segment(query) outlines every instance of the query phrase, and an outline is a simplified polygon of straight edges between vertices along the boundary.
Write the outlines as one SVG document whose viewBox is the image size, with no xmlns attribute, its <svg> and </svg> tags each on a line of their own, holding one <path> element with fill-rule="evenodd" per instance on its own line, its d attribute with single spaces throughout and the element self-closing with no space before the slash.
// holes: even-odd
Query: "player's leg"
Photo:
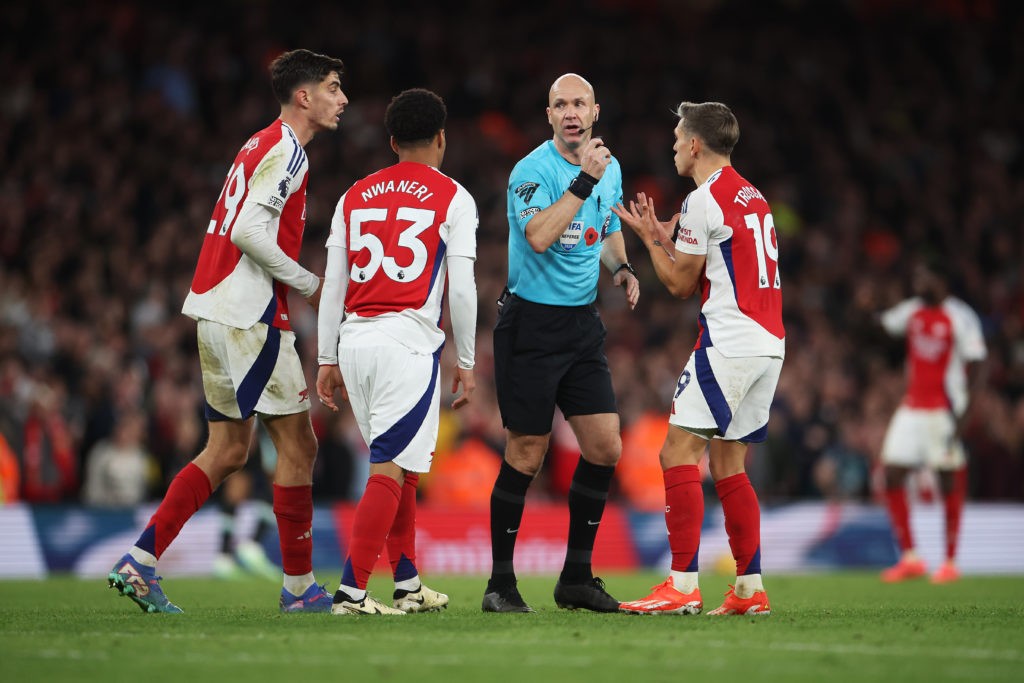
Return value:
<svg viewBox="0 0 1024 683">
<path fill-rule="evenodd" d="M 622 603 L 620 610 L 636 614 L 699 614 L 703 607 L 698 580 L 698 555 L 704 510 L 704 502 L 699 463 L 707 448 L 707 435 L 698 435 L 671 424 L 660 455 L 665 487 L 665 516 L 672 559 L 670 576 L 662 583 L 652 588 L 652 592 L 643 599 Z"/>
<path fill-rule="evenodd" d="M 725 524 L 731 550 L 736 563 L 736 585 L 726 593 L 726 599 L 722 606 L 708 613 L 713 615 L 770 614 L 770 606 L 763 586 L 760 561 L 760 514 L 757 496 L 745 471 L 745 461 L 748 448 L 747 444 L 739 441 L 713 440 L 709 449 L 709 461 L 712 477 L 722 505 Z"/>
<path fill-rule="evenodd" d="M 273 484 L 273 510 L 277 523 L 282 562 L 283 582 L 280 600 L 280 610 L 288 612 L 327 612 L 330 608 L 330 597 L 323 587 L 316 583 L 312 565 L 312 529 L 313 513 L 312 490 L 312 472 L 318 446 L 307 411 L 284 415 L 263 415 L 261 419 L 275 447 L 277 458 Z"/>
<path fill-rule="evenodd" d="M 131 550 L 120 559 L 108 575 L 108 584 L 121 594 L 131 597 L 143 611 L 177 613 L 182 611 L 167 599 L 155 574 L 157 562 L 185 524 L 210 496 L 212 492 L 228 475 L 241 467 L 245 461 L 252 429 L 252 419 L 243 421 L 227 420 L 210 422 L 208 443 L 202 452 L 175 476 L 163 499 Z"/>
<path fill-rule="evenodd" d="M 956 434 L 956 422 L 952 414 L 946 411 L 933 411 L 928 418 L 932 424 L 930 431 L 934 438 L 927 444 L 926 462 L 939 474 L 939 487 L 942 497 L 945 516 L 945 560 L 931 576 L 932 583 L 948 583 L 959 579 L 959 572 L 956 565 L 956 558 L 961 520 L 967 489 L 966 455 L 962 444 Z"/>
<path fill-rule="evenodd" d="M 350 403 L 370 452 L 370 475 L 355 513 L 349 548 L 340 586 L 334 597 L 333 614 L 405 614 L 402 610 L 385 605 L 366 594 L 367 583 L 388 536 L 395 525 L 402 498 L 406 472 L 421 473 L 429 470 L 438 432 L 440 388 L 439 352 L 429 356 L 411 353 L 404 347 L 395 345 L 348 347 L 343 343 L 339 356 L 339 366 L 347 386 Z M 406 510 L 414 516 L 409 522 L 414 523 L 415 507 Z M 419 578 L 414 569 L 411 580 Z M 414 528 L 406 531 L 414 535 Z"/>
<path fill-rule="evenodd" d="M 711 440 L 709 447 L 709 466 L 722 506 L 725 526 L 736 567 L 736 584 L 727 592 L 724 604 L 708 613 L 712 615 L 769 615 L 770 607 L 761 577 L 760 516 L 758 498 L 745 471 L 748 444 L 765 441 L 770 408 L 782 366 L 782 358 L 762 357 L 728 358 L 713 348 L 695 350 L 691 360 L 694 381 L 709 413 L 697 414 L 702 421 L 710 412 L 720 437 Z M 682 393 L 692 401 L 698 394 L 692 386 Z M 684 418 L 686 401 L 676 402 L 684 408 Z"/>
<path fill-rule="evenodd" d="M 416 565 L 416 529 L 415 525 L 419 476 L 417 472 L 405 471 L 399 507 L 386 541 L 395 587 L 393 598 L 394 607 L 405 612 L 423 612 L 438 611 L 447 607 L 449 600 L 448 596 L 423 584 Z"/>
<path fill-rule="evenodd" d="M 922 423 L 920 413 L 901 406 L 895 413 L 887 430 L 882 446 L 881 457 L 884 468 L 885 494 L 886 506 L 900 555 L 897 563 L 883 571 L 881 577 L 884 582 L 897 582 L 926 575 L 926 567 L 916 552 L 911 527 L 907 491 L 907 481 L 912 470 L 923 464 L 923 439 L 927 425 Z"/>
</svg>

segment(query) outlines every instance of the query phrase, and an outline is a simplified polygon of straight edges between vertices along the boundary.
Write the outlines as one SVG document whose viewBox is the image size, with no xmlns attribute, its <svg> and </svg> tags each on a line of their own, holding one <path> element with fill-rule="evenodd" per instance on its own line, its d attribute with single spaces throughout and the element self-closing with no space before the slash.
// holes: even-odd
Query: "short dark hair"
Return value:
<svg viewBox="0 0 1024 683">
<path fill-rule="evenodd" d="M 682 121 L 684 129 L 700 138 L 711 151 L 728 157 L 739 140 L 740 134 L 738 122 L 728 106 L 718 102 L 695 103 L 691 102 L 682 102 L 677 108 L 676 113 Z"/>
<path fill-rule="evenodd" d="M 414 88 L 403 91 L 392 99 L 385 112 L 385 125 L 388 132 L 399 146 L 415 145 L 430 141 L 445 127 L 447 112 L 446 106 L 442 98 L 432 91 L 421 88 Z"/>
<path fill-rule="evenodd" d="M 342 60 L 302 49 L 296 49 L 282 54 L 272 61 L 269 67 L 273 92 L 279 103 L 288 104 L 297 88 L 308 83 L 319 83 L 335 71 L 340 78 L 345 68 Z"/>
</svg>

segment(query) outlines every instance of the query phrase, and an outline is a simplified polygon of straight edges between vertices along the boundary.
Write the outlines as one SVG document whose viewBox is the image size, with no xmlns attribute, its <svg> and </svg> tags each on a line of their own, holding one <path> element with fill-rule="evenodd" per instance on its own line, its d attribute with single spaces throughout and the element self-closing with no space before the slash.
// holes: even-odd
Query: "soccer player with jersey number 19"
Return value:
<svg viewBox="0 0 1024 683">
<path fill-rule="evenodd" d="M 306 217 L 307 160 L 304 147 L 319 131 L 336 130 L 348 100 L 341 88 L 342 61 L 301 49 L 280 55 L 270 66 L 272 89 L 281 106 L 279 119 L 247 140 L 233 162 L 207 228 L 190 291 L 182 312 L 198 321 L 198 343 L 210 436 L 205 449 L 175 477 L 158 509 L 130 551 L 109 572 L 108 583 L 148 612 L 181 613 L 181 609 L 167 599 L 155 574 L 157 561 L 184 525 L 228 476 L 245 465 L 254 429 L 254 415 L 259 415 L 278 452 L 272 502 L 280 538 L 284 579 L 279 605 L 282 612 L 324 612 L 330 610 L 330 596 L 315 580 L 312 570 L 312 471 L 318 445 L 308 416 L 309 396 L 288 315 L 287 292 L 295 289 L 316 309 L 322 280 L 297 263 Z"/>
<path fill-rule="evenodd" d="M 680 377 L 671 407 L 670 428 L 660 455 L 665 485 L 666 517 L 672 559 L 670 576 L 644 599 L 621 604 L 622 611 L 643 614 L 697 614 L 704 608 L 698 584 L 698 553 L 704 506 L 698 463 L 707 449 L 711 473 L 722 504 L 726 530 L 737 568 L 736 584 L 727 591 L 724 603 L 712 615 L 770 615 L 770 605 L 761 578 L 760 521 L 758 499 L 744 470 L 748 444 L 765 440 L 771 404 L 783 361 L 785 346 L 778 244 L 770 207 L 761 193 L 732 167 L 730 157 L 739 136 L 739 126 L 732 112 L 723 103 L 683 103 L 677 109 L 679 121 L 675 128 L 674 159 L 678 175 L 693 178 L 698 188 L 687 196 L 678 219 L 663 223 L 657 219 L 653 200 L 640 193 L 627 209 L 621 205 L 614 207 L 617 216 L 641 237 L 651 256 L 658 277 L 674 296 L 685 299 L 699 290 L 701 297 L 697 343 Z M 674 237 L 674 250 L 664 246 Z"/>
<path fill-rule="evenodd" d="M 396 96 L 385 111 L 385 122 L 398 162 L 357 182 L 339 199 L 327 244 L 328 258 L 319 324 L 318 398 L 335 412 L 334 391 L 349 401 L 361 433 L 370 451 L 370 475 L 355 514 L 343 576 L 331 610 L 334 615 L 371 614 L 397 615 L 445 609 L 449 597 L 423 585 L 415 564 L 416 491 L 420 473 L 429 472 L 439 429 L 440 357 L 445 335 L 439 326 L 445 285 L 458 357 L 451 391 L 463 390 L 451 406 L 457 410 L 469 402 L 475 387 L 474 367 L 477 302 L 474 272 L 478 218 L 475 202 L 463 186 L 439 171 L 446 148 L 446 108 L 439 95 L 424 89 L 410 89 Z M 395 585 L 392 606 L 367 594 L 366 583 L 386 542 Z"/>
</svg>

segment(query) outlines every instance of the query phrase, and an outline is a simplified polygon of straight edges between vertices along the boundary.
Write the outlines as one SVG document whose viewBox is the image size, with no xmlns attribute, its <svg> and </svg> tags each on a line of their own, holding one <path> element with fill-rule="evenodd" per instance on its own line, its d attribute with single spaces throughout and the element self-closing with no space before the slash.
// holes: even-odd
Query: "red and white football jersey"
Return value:
<svg viewBox="0 0 1024 683">
<path fill-rule="evenodd" d="M 714 346 L 725 357 L 767 356 L 784 357 L 785 335 L 782 318 L 782 296 L 778 263 L 779 249 L 772 215 L 764 196 L 729 165 L 713 174 L 686 198 L 683 204 L 675 246 L 677 250 L 689 254 L 706 255 L 705 269 L 700 283 L 702 300 L 696 349 Z"/>
<path fill-rule="evenodd" d="M 201 250 L 194 278 L 182 312 L 195 319 L 206 319 L 245 330 L 261 320 L 281 329 L 290 330 L 287 302 L 288 286 L 274 279 L 231 242 L 231 234 L 237 217 L 246 201 L 254 202 L 269 208 L 275 215 L 268 228 L 281 250 L 293 260 L 298 260 L 306 218 L 306 192 L 308 164 L 305 152 L 291 128 L 279 119 L 250 138 L 236 156 L 213 212 Z"/>
<path fill-rule="evenodd" d="M 345 299 L 345 319 L 342 325 L 343 334 L 351 333 L 364 322 L 372 321 L 374 333 L 382 333 L 410 347 L 426 353 L 434 353 L 445 340 L 440 326 L 442 300 L 447 272 L 446 255 L 475 258 L 478 217 L 475 202 L 465 188 L 433 167 L 415 162 L 401 162 L 358 181 L 339 199 L 327 245 L 346 249 L 349 278 Z"/>
<path fill-rule="evenodd" d="M 987 351 L 978 316 L 966 303 L 954 297 L 948 297 L 938 306 L 928 306 L 921 298 L 915 297 L 904 301 L 883 313 L 880 320 L 883 326 L 892 336 L 906 336 L 908 384 L 902 405 L 920 409 L 952 409 L 956 415 L 961 415 L 968 402 L 966 363 L 985 359 Z"/>
</svg>

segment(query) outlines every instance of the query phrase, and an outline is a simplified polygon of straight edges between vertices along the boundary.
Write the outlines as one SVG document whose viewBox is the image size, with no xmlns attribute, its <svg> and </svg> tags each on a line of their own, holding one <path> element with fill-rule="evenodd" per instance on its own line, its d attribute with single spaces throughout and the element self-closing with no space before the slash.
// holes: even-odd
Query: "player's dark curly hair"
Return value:
<svg viewBox="0 0 1024 683">
<path fill-rule="evenodd" d="M 344 66 L 342 60 L 302 49 L 297 49 L 281 54 L 271 63 L 269 68 L 273 92 L 279 103 L 287 105 L 296 89 L 307 83 L 320 83 L 332 72 L 336 72 L 339 77 L 343 74 Z"/>
<path fill-rule="evenodd" d="M 691 102 L 681 102 L 675 113 L 682 119 L 684 129 L 700 138 L 710 151 L 729 157 L 740 136 L 739 125 L 734 115 L 726 105 L 716 102 L 695 103 Z"/>
<path fill-rule="evenodd" d="M 421 88 L 407 89 L 395 96 L 388 106 L 385 115 L 385 124 L 388 132 L 399 146 L 407 146 L 429 142 L 440 131 L 445 127 L 447 112 L 446 106 L 442 98 L 432 91 Z"/>
</svg>

